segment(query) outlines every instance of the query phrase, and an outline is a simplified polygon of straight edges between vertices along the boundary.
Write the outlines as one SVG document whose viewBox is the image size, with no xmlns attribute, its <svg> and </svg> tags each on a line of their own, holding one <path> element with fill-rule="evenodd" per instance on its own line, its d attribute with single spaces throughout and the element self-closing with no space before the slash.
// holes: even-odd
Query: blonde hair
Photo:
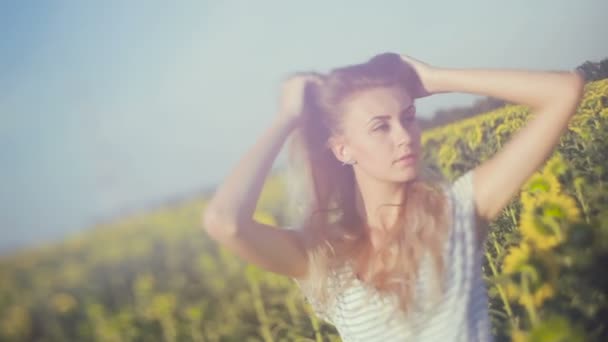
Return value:
<svg viewBox="0 0 608 342">
<path fill-rule="evenodd" d="M 382 294 L 397 296 L 400 310 L 406 314 L 410 312 L 420 262 L 426 251 L 433 255 L 437 295 L 441 294 L 444 272 L 443 245 L 450 226 L 451 210 L 445 191 L 446 181 L 441 173 L 423 164 L 417 178 L 408 182 L 406 202 L 399 206 L 399 218 L 376 253 L 372 253 L 370 239 L 355 208 L 355 180 L 353 168 L 343 165 L 332 153 L 327 144 L 329 138 L 341 130 L 341 104 L 344 99 L 355 92 L 375 87 L 395 86 L 411 93 L 419 80 L 413 69 L 396 54 L 386 53 L 375 56 L 365 63 L 333 69 L 326 75 L 313 72 L 307 74 L 317 77 L 322 82 L 310 83 L 304 94 L 304 117 L 302 123 L 291 135 L 288 142 L 288 185 L 289 203 L 299 215 L 294 226 L 303 233 L 309 259 L 308 286 L 304 290 L 307 297 L 313 298 L 319 310 L 326 311 L 341 290 L 353 282 L 354 276 L 338 287 L 328 286 L 328 281 L 335 271 L 348 263 L 369 275 L 369 284 Z M 391 252 L 396 258 L 394 264 L 389 265 L 387 261 Z"/>
</svg>

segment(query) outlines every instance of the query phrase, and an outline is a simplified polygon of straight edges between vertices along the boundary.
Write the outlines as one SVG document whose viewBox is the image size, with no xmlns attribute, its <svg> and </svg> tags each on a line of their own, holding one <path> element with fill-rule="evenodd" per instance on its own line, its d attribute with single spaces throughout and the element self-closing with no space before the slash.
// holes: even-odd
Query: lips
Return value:
<svg viewBox="0 0 608 342">
<path fill-rule="evenodd" d="M 411 157 L 411 158 L 415 159 L 416 155 L 415 153 L 411 153 L 400 157 L 399 159 L 395 160 L 395 162 L 398 162 L 402 160 L 405 160 Z"/>
</svg>

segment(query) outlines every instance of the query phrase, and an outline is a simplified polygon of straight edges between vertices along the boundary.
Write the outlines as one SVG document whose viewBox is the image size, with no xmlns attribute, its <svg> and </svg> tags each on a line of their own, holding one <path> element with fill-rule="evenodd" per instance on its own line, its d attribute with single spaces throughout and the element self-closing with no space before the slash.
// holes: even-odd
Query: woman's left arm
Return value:
<svg viewBox="0 0 608 342">
<path fill-rule="evenodd" d="M 551 155 L 561 136 L 565 131 L 583 96 L 585 80 L 578 71 L 538 71 L 494 69 L 457 69 L 433 68 L 432 74 L 427 75 L 426 86 L 430 92 L 463 92 L 483 95 L 502 99 L 509 102 L 525 105 L 530 107 L 534 117 L 508 141 L 506 145 L 492 157 L 476 167 L 473 171 L 474 198 L 478 215 L 487 222 L 494 220 L 519 191 L 523 185 L 546 161 Z"/>
</svg>

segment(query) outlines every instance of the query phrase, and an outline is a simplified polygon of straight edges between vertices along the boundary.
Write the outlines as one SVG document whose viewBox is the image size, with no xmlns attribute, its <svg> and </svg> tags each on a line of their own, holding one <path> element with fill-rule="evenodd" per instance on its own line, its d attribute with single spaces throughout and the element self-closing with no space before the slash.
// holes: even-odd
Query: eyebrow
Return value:
<svg viewBox="0 0 608 342">
<path fill-rule="evenodd" d="M 368 122 L 368 124 L 372 122 L 375 119 L 390 119 L 390 115 L 379 115 L 371 118 Z M 414 105 L 413 103 L 411 104 L 400 112 L 400 114 L 405 112 L 414 107 Z"/>
</svg>

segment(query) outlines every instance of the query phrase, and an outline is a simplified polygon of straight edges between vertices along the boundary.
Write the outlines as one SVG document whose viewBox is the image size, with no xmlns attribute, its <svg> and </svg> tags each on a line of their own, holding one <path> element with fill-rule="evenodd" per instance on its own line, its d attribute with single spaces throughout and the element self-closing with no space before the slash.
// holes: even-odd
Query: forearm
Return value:
<svg viewBox="0 0 608 342">
<path fill-rule="evenodd" d="M 295 122 L 282 118 L 275 118 L 262 135 L 241 159 L 217 189 L 208 206 L 205 215 L 212 215 L 216 219 L 226 223 L 235 224 L 252 217 L 263 186 L 274 161 L 287 137 L 295 126 Z"/>
<path fill-rule="evenodd" d="M 579 89 L 581 82 L 585 82 L 580 75 L 572 71 L 535 71 L 512 69 L 469 69 L 435 68 L 429 85 L 430 91 L 439 93 L 448 92 L 462 92 L 483 95 L 501 99 L 508 102 L 526 105 L 534 109 L 552 104 L 564 98 L 571 99 Z"/>
</svg>

